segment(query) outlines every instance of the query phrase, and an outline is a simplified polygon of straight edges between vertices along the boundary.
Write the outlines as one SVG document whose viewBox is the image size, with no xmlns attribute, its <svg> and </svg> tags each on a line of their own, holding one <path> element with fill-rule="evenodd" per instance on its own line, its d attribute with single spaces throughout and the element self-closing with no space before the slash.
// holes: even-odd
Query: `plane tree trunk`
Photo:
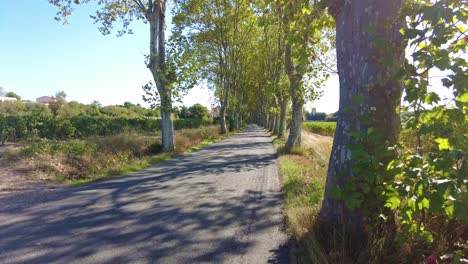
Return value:
<svg viewBox="0 0 468 264">
<path fill-rule="evenodd" d="M 281 99 L 280 97 L 280 112 L 278 130 L 278 138 L 283 138 L 285 135 L 286 127 L 287 109 L 288 105 L 288 101 L 286 98 L 282 97 Z"/>
<path fill-rule="evenodd" d="M 303 67 L 295 66 L 293 62 L 292 55 L 292 47 L 288 44 L 285 49 L 285 68 L 289 78 L 290 82 L 290 93 L 292 104 L 292 116 L 289 136 L 285 146 L 287 150 L 292 148 L 301 146 L 302 120 L 303 122 L 303 109 L 305 101 L 304 97 L 303 84 L 303 77 L 305 73 L 305 69 Z"/>
<path fill-rule="evenodd" d="M 150 53 L 148 67 L 151 72 L 157 88 L 160 97 L 161 103 L 162 128 L 161 130 L 163 151 L 168 152 L 175 150 L 172 105 L 172 97 L 171 88 L 166 77 L 165 66 L 165 23 L 166 1 L 158 1 L 160 2 L 151 4 L 146 14 L 146 16 L 150 26 Z"/>
<path fill-rule="evenodd" d="M 301 140 L 303 116 L 304 99 L 300 91 L 301 81 L 297 80 L 291 82 L 291 89 L 292 111 L 292 115 L 291 119 L 290 132 L 286 144 L 286 148 L 289 149 L 296 147 L 301 147 Z"/>
<path fill-rule="evenodd" d="M 220 110 L 220 122 L 221 134 L 226 134 L 228 130 L 226 120 L 226 107 L 227 106 L 223 105 Z"/>
<path fill-rule="evenodd" d="M 333 224 L 347 231 L 351 237 L 364 243 L 367 238 L 364 225 L 364 217 L 359 209 L 351 210 L 346 206 L 343 200 L 334 199 L 332 195 L 335 186 L 344 187 L 352 178 L 360 176 L 353 173 L 353 165 L 352 154 L 348 146 L 353 143 L 363 144 L 369 153 L 379 153 L 382 147 L 395 144 L 399 135 L 400 121 L 396 109 L 400 104 L 402 89 L 402 82 L 395 78 L 395 74 L 404 63 L 404 47 L 402 38 L 399 32 L 403 22 L 398 20 L 398 12 L 404 0 L 357 0 L 353 1 L 333 0 L 328 3 L 336 24 L 336 34 L 337 62 L 340 85 L 340 94 L 339 111 L 336 131 L 328 170 L 325 196 L 319 217 L 324 223 Z M 371 126 L 379 136 L 374 142 L 362 142 L 351 136 L 350 132 L 358 132 L 366 135 Z M 386 44 L 383 48 L 377 44 L 382 41 Z"/>
</svg>

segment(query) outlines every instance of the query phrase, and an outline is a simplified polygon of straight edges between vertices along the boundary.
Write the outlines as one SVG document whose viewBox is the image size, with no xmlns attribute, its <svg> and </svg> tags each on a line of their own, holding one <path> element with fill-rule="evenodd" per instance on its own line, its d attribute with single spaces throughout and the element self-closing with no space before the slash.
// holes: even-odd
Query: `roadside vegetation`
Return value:
<svg viewBox="0 0 468 264">
<path fill-rule="evenodd" d="M 90 137 L 85 139 L 61 140 L 55 140 L 43 139 L 28 143 L 23 143 L 23 146 L 4 153 L 1 159 L 17 169 L 28 171 L 33 174 L 35 178 L 48 181 L 75 184 L 80 184 L 143 169 L 151 165 L 174 157 L 178 154 L 184 153 L 215 142 L 232 134 L 220 135 L 219 126 L 210 126 L 192 129 L 186 129 L 176 130 L 176 139 L 177 147 L 175 152 L 162 152 L 161 140 L 159 134 L 123 133 L 114 135 Z"/>
<path fill-rule="evenodd" d="M 289 150 L 284 147 L 285 139 L 274 138 L 273 143 L 279 156 L 278 160 L 285 202 L 285 214 L 288 232 L 296 243 L 291 255 L 296 263 L 353 263 L 352 258 L 346 258 L 346 249 L 338 250 L 337 245 L 341 245 L 346 238 L 340 231 L 331 234 L 329 230 L 322 230 L 323 223 L 318 222 L 320 210 L 324 196 L 329 161 L 334 138 L 311 133 L 307 129 L 302 134 L 303 145 Z M 458 261 L 466 256 L 468 248 L 465 240 L 468 234 L 467 224 L 461 220 L 451 220 L 449 225 L 444 224 L 444 219 L 440 216 L 433 216 L 425 227 L 425 232 L 433 234 L 435 241 L 431 246 L 416 237 L 409 238 L 405 225 L 400 223 L 397 230 L 397 236 L 400 240 L 393 248 L 391 254 L 385 256 L 389 263 L 396 263 L 403 259 L 409 259 L 408 263 L 431 263 L 423 261 L 430 256 L 429 251 L 433 254 L 431 258 L 437 259 L 435 252 L 444 252 L 451 250 L 456 253 L 446 255 L 439 253 L 443 257 L 441 263 L 464 263 Z M 406 149 L 401 151 L 411 152 L 418 149 L 428 151 L 438 147 L 437 142 L 427 136 L 419 137 L 412 130 L 406 129 L 401 132 L 400 142 L 405 143 Z M 317 122 L 308 122 L 304 124 L 305 129 L 308 124 Z M 335 248 L 336 252 L 331 252 L 329 248 Z M 397 213 L 404 214 L 404 210 Z M 323 241 L 329 241 L 325 245 Z M 377 241 L 380 238 L 374 237 Z M 328 244 L 328 249 L 324 246 Z"/>
<path fill-rule="evenodd" d="M 161 119 L 143 118 L 124 118 L 120 117 L 116 118 L 84 116 L 64 117 L 53 117 L 30 115 L 32 116 L 0 116 L 0 130 L 2 142 L 43 139 L 63 140 L 74 139 L 81 139 L 93 136 L 106 136 L 132 132 L 137 133 L 148 133 L 160 131 L 161 123 Z M 191 128 L 197 128 L 203 126 L 212 125 L 212 119 L 207 118 L 206 120 L 200 119 L 178 119 L 174 120 L 174 126 L 176 130 Z"/>
<path fill-rule="evenodd" d="M 319 135 L 306 131 L 301 134 L 304 142 L 303 147 L 298 147 L 288 150 L 284 148 L 285 139 L 274 138 L 273 143 L 279 155 L 278 160 L 280 173 L 282 180 L 282 190 L 284 194 L 285 204 L 285 216 L 287 224 L 288 232 L 297 245 L 291 254 L 294 259 L 294 263 L 326 263 L 322 261 L 326 258 L 321 251 L 322 256 L 317 256 L 315 248 L 320 248 L 320 244 L 313 233 L 314 222 L 320 210 L 325 188 L 329 156 L 330 156 L 333 140 L 331 137 Z"/>
<path fill-rule="evenodd" d="M 425 0 L 403 1 L 331 1 L 278 1 L 284 5 L 276 9 L 279 17 L 287 26 L 283 36 L 286 43 L 284 67 L 289 78 L 292 111 L 289 136 L 280 159 L 284 182 L 289 229 L 308 256 L 305 263 L 468 263 L 468 155 L 468 85 L 468 64 L 466 59 L 468 39 L 466 1 L 433 1 Z M 301 130 L 324 134 L 332 134 L 332 128 L 315 123 L 298 123 L 304 119 L 302 105 L 304 98 L 316 98 L 304 94 L 311 85 L 316 95 L 321 81 L 326 80 L 327 71 L 336 67 L 326 59 L 326 51 L 318 41 L 307 47 L 313 51 L 313 55 L 301 52 L 301 48 L 314 33 L 332 31 L 340 86 L 340 105 L 333 144 L 326 169 L 322 172 L 313 170 L 318 146 L 309 151 L 300 136 Z M 258 118 L 258 123 L 281 137 L 276 128 L 279 108 L 272 88 L 271 100 L 267 102 L 267 112 Z M 314 77 L 304 78 L 301 74 L 323 56 L 327 69 L 314 67 Z M 296 47 L 296 53 L 305 56 L 302 66 L 300 61 L 288 61 L 289 52 Z M 326 115 L 306 113 L 306 120 L 326 120 Z M 299 219 L 290 208 L 300 204 L 309 205 L 297 211 L 306 215 Z M 326 175 L 325 186 L 320 179 L 325 171 Z M 296 30 L 292 38 L 288 36 L 292 27 Z M 327 17 L 333 19 L 333 26 L 327 23 Z M 294 89 L 298 82 L 303 89 Z M 317 186 L 311 189 L 309 181 Z M 296 16 L 300 9 L 303 14 Z"/>
<path fill-rule="evenodd" d="M 306 131 L 317 134 L 327 136 L 333 136 L 335 132 L 336 128 L 336 122 L 304 122 L 303 125 L 303 129 Z"/>
<path fill-rule="evenodd" d="M 51 104 L 16 101 L 0 102 L 0 143 L 4 145 L 8 144 L 12 147 L 0 156 L 0 162 L 5 166 L 32 174 L 34 178 L 48 181 L 75 184 L 88 182 L 143 169 L 158 162 L 169 159 L 179 154 L 207 145 L 231 135 L 232 133 L 221 135 L 218 127 L 214 125 L 214 121 L 207 108 L 199 104 L 187 107 L 174 108 L 175 150 L 170 152 L 164 152 L 161 140 L 161 120 L 157 111 L 127 102 L 120 106 L 102 106 L 97 102 L 87 105 L 76 102 L 67 102 L 65 93 L 59 91 Z"/>
</svg>

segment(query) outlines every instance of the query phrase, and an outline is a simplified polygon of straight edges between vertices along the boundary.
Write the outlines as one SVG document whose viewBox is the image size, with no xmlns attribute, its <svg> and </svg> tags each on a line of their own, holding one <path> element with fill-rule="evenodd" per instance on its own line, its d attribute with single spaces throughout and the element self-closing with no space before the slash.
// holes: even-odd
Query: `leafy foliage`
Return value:
<svg viewBox="0 0 468 264">
<path fill-rule="evenodd" d="M 366 130 L 349 132 L 356 142 L 348 145 L 353 163 L 353 173 L 360 175 L 342 187 L 333 189 L 333 195 L 338 199 L 343 200 L 349 209 L 363 214 L 369 229 L 377 230 L 384 225 L 396 223 L 396 237 L 401 247 L 404 243 L 414 251 L 418 248 L 426 254 L 435 254 L 449 259 L 455 262 L 467 254 L 466 238 L 468 219 L 468 196 L 467 192 L 468 172 L 468 117 L 468 67 L 466 55 L 467 45 L 467 3 L 463 1 L 410 1 L 400 14 L 407 20 L 406 28 L 400 29 L 411 50 L 407 63 L 393 79 L 404 79 L 404 103 L 400 110 L 403 121 L 403 136 L 397 146 L 372 146 L 373 142 L 379 142 L 380 136 L 369 122 L 370 118 L 364 115 L 360 119 L 361 123 L 370 127 Z M 382 233 L 377 231 L 370 235 L 375 241 L 381 241 L 383 237 L 393 240 L 392 231 Z M 434 83 L 434 74 L 442 76 L 439 87 L 430 87 Z M 377 251 L 389 249 L 376 246 Z M 447 98 L 442 98 L 442 94 L 452 94 Z M 356 98 L 357 104 L 363 98 Z M 378 44 L 383 49 L 382 43 Z"/>
<path fill-rule="evenodd" d="M 179 118 L 184 119 L 196 119 L 200 120 L 209 117 L 209 113 L 207 108 L 204 106 L 200 104 L 197 103 L 192 106 L 188 108 L 184 106 L 180 109 L 179 114 Z"/>
<path fill-rule="evenodd" d="M 404 230 L 402 240 L 421 240 L 428 243 L 437 243 L 435 236 L 437 232 L 449 232 L 460 221 L 468 224 L 468 196 L 467 191 L 468 173 L 468 95 L 467 32 L 468 4 L 464 1 L 416 1 L 406 7 L 408 27 L 401 31 L 412 49 L 411 59 L 405 70 L 405 105 L 401 110 L 410 113 L 404 123 L 404 128 L 413 132 L 415 145 L 407 145 L 403 141 L 399 147 L 400 155 L 388 166 L 389 172 L 397 176 L 395 183 L 389 183 L 386 191 L 388 207 L 399 212 L 398 216 Z M 460 234 L 452 237 L 451 246 L 441 249 L 443 253 L 464 254 L 453 246 L 462 240 Z M 441 80 L 441 86 L 431 90 L 432 76 L 439 73 L 444 76 Z M 440 96 L 444 88 L 453 95 L 445 99 Z M 434 221 L 439 222 L 441 230 L 432 229 Z"/>
</svg>

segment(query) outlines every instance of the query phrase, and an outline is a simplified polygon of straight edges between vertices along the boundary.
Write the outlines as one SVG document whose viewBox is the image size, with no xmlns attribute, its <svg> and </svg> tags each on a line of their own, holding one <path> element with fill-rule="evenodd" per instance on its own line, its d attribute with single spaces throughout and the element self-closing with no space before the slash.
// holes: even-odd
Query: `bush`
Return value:
<svg viewBox="0 0 468 264">
<path fill-rule="evenodd" d="M 147 147 L 148 153 L 150 155 L 158 154 L 162 152 L 163 151 L 163 147 L 161 142 L 155 142 L 151 144 Z"/>
</svg>

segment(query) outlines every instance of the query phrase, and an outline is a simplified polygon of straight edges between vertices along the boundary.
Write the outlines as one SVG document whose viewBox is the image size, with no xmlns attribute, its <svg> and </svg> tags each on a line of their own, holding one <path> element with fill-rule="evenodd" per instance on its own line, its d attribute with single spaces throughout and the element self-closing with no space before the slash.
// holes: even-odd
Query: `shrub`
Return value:
<svg viewBox="0 0 468 264">
<path fill-rule="evenodd" d="M 161 142 L 157 141 L 159 142 L 155 142 L 149 145 L 147 149 L 149 155 L 152 155 L 161 153 L 163 151 L 163 147 Z"/>
</svg>

